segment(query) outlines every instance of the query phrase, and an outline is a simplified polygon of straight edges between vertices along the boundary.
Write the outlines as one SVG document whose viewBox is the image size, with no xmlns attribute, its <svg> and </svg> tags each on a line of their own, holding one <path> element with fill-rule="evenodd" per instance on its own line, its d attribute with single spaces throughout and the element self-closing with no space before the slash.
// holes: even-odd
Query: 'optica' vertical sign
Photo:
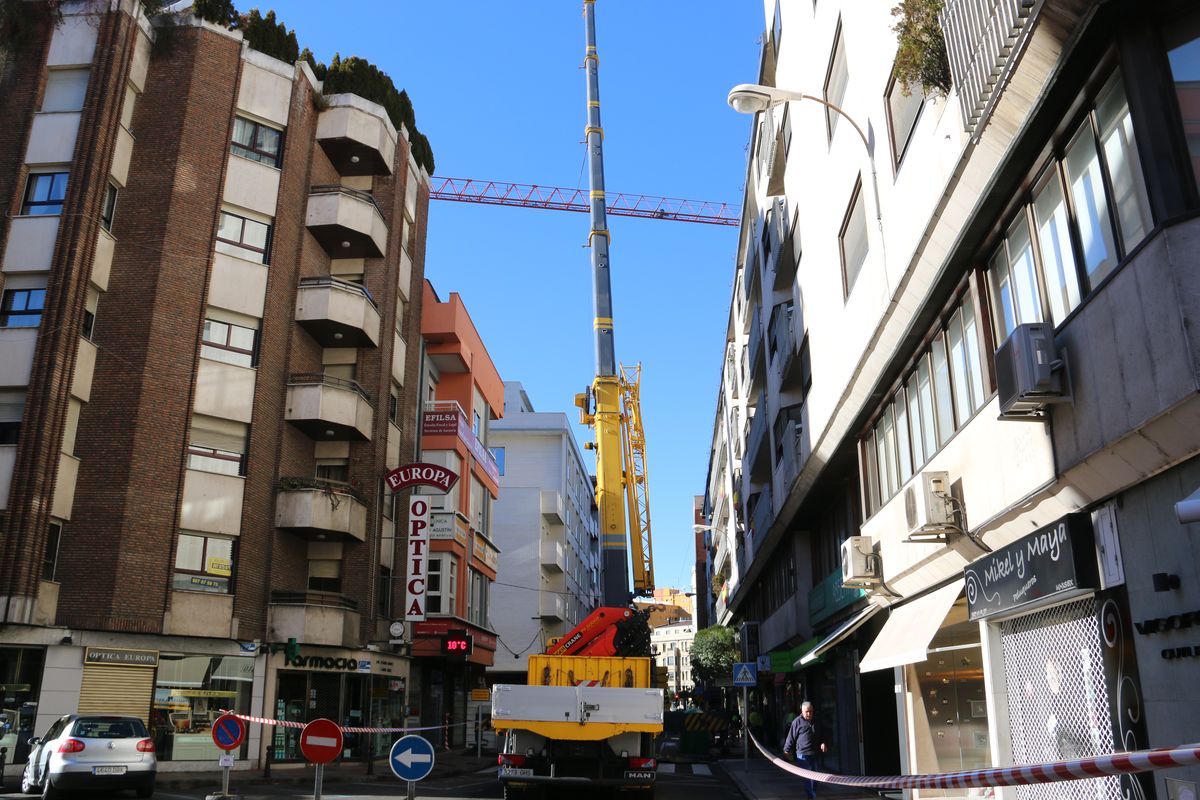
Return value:
<svg viewBox="0 0 1200 800">
<path fill-rule="evenodd" d="M 427 495 L 414 495 L 410 497 L 408 523 L 408 565 L 406 588 L 405 621 L 424 621 L 430 534 L 430 510 Z M 420 486 L 431 488 L 442 494 L 448 494 L 459 477 L 454 471 L 436 464 L 424 463 L 412 463 L 392 470 L 384 476 L 385 483 L 393 492 Z"/>
<path fill-rule="evenodd" d="M 409 513 L 407 594 L 405 609 L 405 621 L 421 621 L 425 620 L 426 564 L 428 556 L 429 534 L 429 503 L 423 495 L 414 495 L 410 498 Z"/>
</svg>

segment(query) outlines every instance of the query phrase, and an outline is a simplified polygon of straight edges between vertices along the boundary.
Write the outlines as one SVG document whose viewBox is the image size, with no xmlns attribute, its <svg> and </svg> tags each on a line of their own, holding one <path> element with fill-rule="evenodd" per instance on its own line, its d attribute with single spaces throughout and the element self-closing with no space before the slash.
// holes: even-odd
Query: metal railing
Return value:
<svg viewBox="0 0 1200 800">
<path fill-rule="evenodd" d="M 289 375 L 288 386 L 319 385 L 355 392 L 367 402 L 373 405 L 373 400 L 361 385 L 354 380 L 339 378 L 321 373 L 296 373 Z"/>
<path fill-rule="evenodd" d="M 359 607 L 358 601 L 339 593 L 312 591 L 277 591 L 273 590 L 270 594 L 270 603 L 274 605 L 313 605 L 326 607 L 339 608 L 352 611 L 357 611 Z"/>
<path fill-rule="evenodd" d="M 300 288 L 327 286 L 353 294 L 358 294 L 364 297 L 378 313 L 378 305 L 367 288 L 363 285 L 329 276 L 302 278 L 299 283 Z"/>
<path fill-rule="evenodd" d="M 1003 86 L 1026 39 L 1043 0 L 947 0 L 938 19 L 945 37 L 947 55 L 953 79 L 957 87 L 965 128 L 975 139 L 981 133 L 997 102 Z"/>
</svg>

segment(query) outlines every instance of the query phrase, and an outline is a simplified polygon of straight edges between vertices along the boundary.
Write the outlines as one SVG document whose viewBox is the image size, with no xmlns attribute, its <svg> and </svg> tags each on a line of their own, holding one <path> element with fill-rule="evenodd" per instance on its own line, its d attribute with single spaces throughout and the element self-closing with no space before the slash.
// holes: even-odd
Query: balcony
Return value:
<svg viewBox="0 0 1200 800">
<path fill-rule="evenodd" d="M 276 503 L 275 524 L 277 528 L 290 530 L 305 538 L 327 540 L 366 541 L 367 507 L 346 489 L 335 484 L 310 478 L 281 478 Z"/>
<path fill-rule="evenodd" d="M 793 301 L 776 306 L 773 311 L 768 333 L 771 342 L 772 364 L 780 378 L 781 384 L 786 384 L 798 375 L 799 357 L 799 343 L 795 325 L 796 317 Z"/>
<path fill-rule="evenodd" d="M 371 399 L 357 382 L 314 373 L 290 375 L 287 389 L 285 419 L 317 441 L 370 440 L 373 427 L 373 405 Z"/>
<path fill-rule="evenodd" d="M 326 96 L 327 107 L 320 113 L 317 124 L 316 139 L 339 174 L 345 176 L 390 175 L 395 157 L 397 134 L 384 107 L 353 94 L 335 94 Z"/>
<path fill-rule="evenodd" d="M 272 641 L 285 641 L 292 638 L 305 644 L 341 647 L 358 647 L 360 619 L 357 601 L 339 594 L 316 592 L 293 592 L 271 591 L 268 624 L 268 635 Z"/>
<path fill-rule="evenodd" d="M 793 419 L 788 421 L 777 444 L 779 455 L 779 463 L 775 475 L 778 481 L 777 491 L 782 497 L 787 495 L 806 459 L 807 454 L 803 452 L 803 444 L 802 440 L 803 426 L 802 421 Z"/>
<path fill-rule="evenodd" d="M 312 186 L 307 204 L 306 225 L 331 258 L 375 258 L 384 256 L 387 246 L 388 228 L 373 198 L 369 193 L 335 185 Z"/>
<path fill-rule="evenodd" d="M 565 550 L 561 542 L 550 539 L 543 539 L 540 544 L 540 561 L 542 568 L 555 572 L 565 572 Z"/>
<path fill-rule="evenodd" d="M 762 328 L 757 306 L 756 305 L 747 341 L 747 346 L 748 390 L 751 394 L 757 389 L 761 388 L 765 374 L 764 354 Z"/>
<path fill-rule="evenodd" d="M 555 490 L 542 490 L 540 493 L 540 511 L 542 516 L 548 523 L 556 525 L 561 525 L 565 523 L 565 517 L 563 503 L 563 499 L 561 493 Z"/>
<path fill-rule="evenodd" d="M 748 465 L 750 477 L 755 480 L 765 480 L 769 474 L 771 463 L 769 445 L 767 433 L 768 429 L 766 404 L 764 398 L 760 396 L 758 408 L 750 423 L 746 441 L 744 465 Z"/>
<path fill-rule="evenodd" d="M 301 279 L 297 292 L 296 321 L 323 347 L 378 347 L 380 332 L 380 316 L 378 307 L 366 288 L 358 284 L 330 277 L 311 277 Z"/>
<path fill-rule="evenodd" d="M 771 489 L 766 486 L 759 494 L 753 505 L 751 513 L 751 536 L 753 543 L 753 552 L 757 555 L 761 551 L 768 531 L 774 519 L 773 501 Z"/>
<path fill-rule="evenodd" d="M 945 36 L 947 53 L 953 79 L 957 89 L 965 128 L 976 137 L 983 129 L 998 101 L 1008 73 L 1014 68 L 1032 27 L 1034 10 L 1041 6 L 1034 0 L 947 0 L 938 19 Z"/>
<path fill-rule="evenodd" d="M 561 621 L 565 619 L 565 603 L 562 595 L 554 592 L 541 592 L 539 599 L 539 615 L 542 619 L 557 620 Z"/>
</svg>

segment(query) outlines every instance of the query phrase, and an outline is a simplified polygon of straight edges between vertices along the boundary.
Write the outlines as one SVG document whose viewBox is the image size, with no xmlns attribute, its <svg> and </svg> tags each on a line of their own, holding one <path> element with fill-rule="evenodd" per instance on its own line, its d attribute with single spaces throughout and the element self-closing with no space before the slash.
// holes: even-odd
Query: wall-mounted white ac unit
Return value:
<svg viewBox="0 0 1200 800">
<path fill-rule="evenodd" d="M 1016 419 L 1041 418 L 1045 404 L 1071 402 L 1072 398 L 1065 356 L 1057 354 L 1053 336 L 1053 326 L 1048 323 L 1025 323 L 1017 326 L 1009 337 L 997 350 L 995 355 L 996 375 L 1001 418 Z"/>
<path fill-rule="evenodd" d="M 851 536 L 842 542 L 841 548 L 842 582 L 844 586 L 859 587 L 866 587 L 878 585 L 881 579 L 878 568 L 878 560 L 874 555 L 872 540 L 867 536 Z"/>
<path fill-rule="evenodd" d="M 905 489 L 905 502 L 906 524 L 910 535 L 917 534 L 939 534 L 958 529 L 951 502 L 946 499 L 949 495 L 950 489 L 948 472 L 942 471 L 925 471 Z"/>
</svg>

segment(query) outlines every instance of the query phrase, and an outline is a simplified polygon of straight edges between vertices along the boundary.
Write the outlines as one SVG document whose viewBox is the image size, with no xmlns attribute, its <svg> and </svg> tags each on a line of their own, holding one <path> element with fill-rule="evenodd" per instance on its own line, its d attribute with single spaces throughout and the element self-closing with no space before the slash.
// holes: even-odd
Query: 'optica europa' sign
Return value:
<svg viewBox="0 0 1200 800">
<path fill-rule="evenodd" d="M 444 493 L 448 493 L 460 477 L 450 469 L 436 464 L 418 462 L 401 466 L 388 472 L 384 478 L 386 485 L 394 492 L 417 486 L 425 486 L 437 489 Z"/>
</svg>

